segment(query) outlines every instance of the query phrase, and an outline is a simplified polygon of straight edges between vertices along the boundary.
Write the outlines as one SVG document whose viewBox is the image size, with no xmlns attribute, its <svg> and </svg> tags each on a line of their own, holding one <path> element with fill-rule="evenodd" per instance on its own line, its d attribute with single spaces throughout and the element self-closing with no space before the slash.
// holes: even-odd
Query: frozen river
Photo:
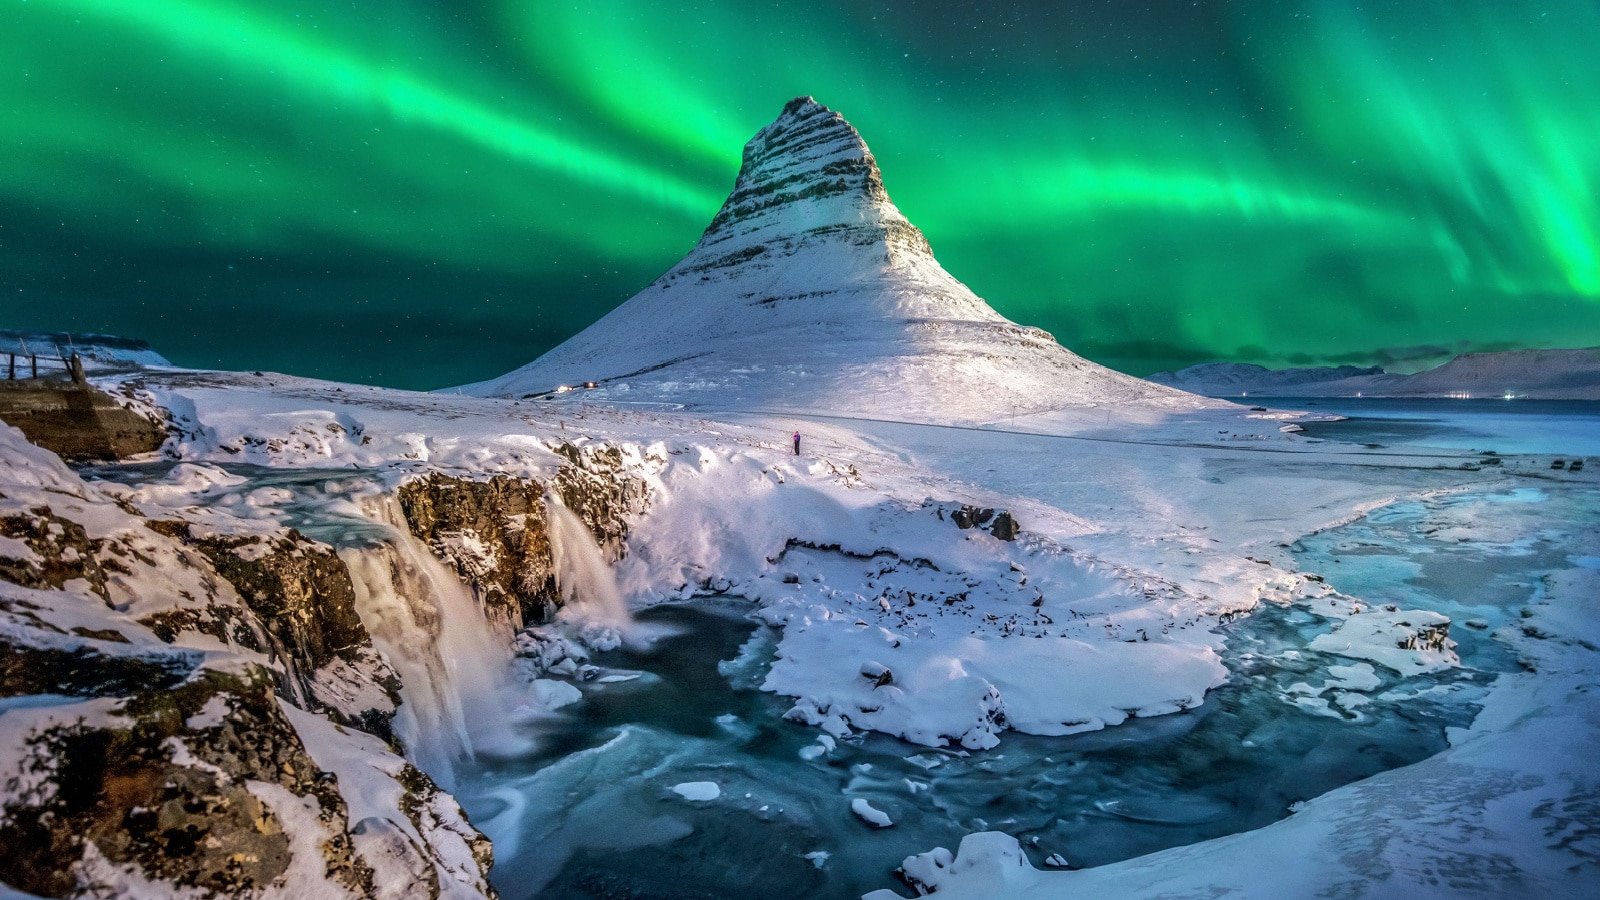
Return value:
<svg viewBox="0 0 1600 900">
<path fill-rule="evenodd" d="M 1229 681 L 1193 710 L 1065 738 L 1008 734 L 999 748 L 985 752 L 930 750 L 871 733 L 819 747 L 816 730 L 783 721 L 790 700 L 757 690 L 776 646 L 775 633 L 745 617 L 747 606 L 734 597 L 657 607 L 641 617 L 677 632 L 647 648 L 599 654 L 592 661 L 613 679 L 579 682 L 582 698 L 540 726 L 535 753 L 483 761 L 463 777 L 459 799 L 497 846 L 496 885 L 506 897 L 849 897 L 896 884 L 893 871 L 903 857 L 988 829 L 1015 835 L 1038 868 L 1054 856 L 1074 867 L 1095 866 L 1263 826 L 1289 814 L 1295 804 L 1347 783 L 1428 757 L 1446 747 L 1447 729 L 1467 726 L 1494 678 L 1517 667 L 1514 656 L 1494 637 L 1538 591 L 1541 574 L 1568 565 L 1573 535 L 1600 528 L 1600 501 L 1590 487 L 1504 478 L 1439 493 L 1453 476 L 1434 468 L 1350 466 L 1331 471 L 1292 453 L 1269 459 L 1179 447 L 1153 448 L 1134 464 L 1123 449 L 1028 435 L 877 423 L 860 425 L 889 447 L 993 490 L 1032 496 L 1070 510 L 1077 501 L 1147 508 L 1156 472 L 1181 473 L 1194 487 L 1168 492 L 1169 512 L 1246 532 L 1258 509 L 1240 502 L 1241 513 L 1212 508 L 1264 478 L 1410 494 L 1354 522 L 1312 534 L 1279 549 L 1289 566 L 1322 574 L 1336 590 L 1367 602 L 1436 611 L 1451 617 L 1462 664 L 1434 674 L 1404 677 L 1383 667 L 1308 649 L 1310 642 L 1336 625 L 1300 605 L 1268 605 L 1226 628 Z M 1512 420 L 1451 403 L 1450 410 L 1395 409 L 1410 445 L 1476 449 L 1487 436 L 1503 454 L 1579 447 L 1598 421 L 1565 407 Z M 850 811 L 852 799 L 864 799 L 895 822 L 890 829 L 869 828 Z M 1393 427 L 1360 419 L 1328 428 Z M 1517 441 L 1519 427 L 1543 430 L 1543 436 Z M 1047 464 L 1068 451 L 1072 464 Z"/>
</svg>

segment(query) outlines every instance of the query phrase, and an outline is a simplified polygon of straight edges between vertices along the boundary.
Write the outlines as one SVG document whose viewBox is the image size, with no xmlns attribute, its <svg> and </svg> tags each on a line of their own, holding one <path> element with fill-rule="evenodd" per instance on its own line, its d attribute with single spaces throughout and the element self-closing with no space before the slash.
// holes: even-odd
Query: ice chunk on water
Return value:
<svg viewBox="0 0 1600 900">
<path fill-rule="evenodd" d="M 1380 686 L 1381 680 L 1369 663 L 1359 663 L 1351 666 L 1329 666 L 1328 671 L 1331 678 L 1323 687 L 1356 691 L 1370 691 Z"/>
<path fill-rule="evenodd" d="M 854 814 L 865 822 L 877 828 L 887 828 L 892 826 L 893 822 L 887 814 L 871 805 L 868 801 L 862 798 L 855 798 L 851 804 L 851 809 Z"/>
<path fill-rule="evenodd" d="M 570 683 L 549 679 L 537 679 L 531 683 L 533 698 L 538 708 L 548 711 L 552 711 L 582 700 L 582 693 Z"/>
<path fill-rule="evenodd" d="M 673 786 L 671 790 L 687 800 L 705 802 L 713 801 L 719 798 L 721 794 L 720 786 L 714 782 L 702 782 L 681 783 Z"/>
<path fill-rule="evenodd" d="M 1455 642 L 1448 638 L 1449 617 L 1425 610 L 1400 610 L 1386 609 L 1350 615 L 1334 632 L 1318 636 L 1310 645 L 1313 650 L 1373 661 L 1406 675 L 1430 673 L 1453 667 L 1460 662 L 1454 650 Z"/>
</svg>

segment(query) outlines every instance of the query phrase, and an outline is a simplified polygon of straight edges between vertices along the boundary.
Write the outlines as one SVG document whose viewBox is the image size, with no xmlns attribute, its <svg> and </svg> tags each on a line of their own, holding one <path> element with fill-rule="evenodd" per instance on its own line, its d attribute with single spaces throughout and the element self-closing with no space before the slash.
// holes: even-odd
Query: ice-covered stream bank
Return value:
<svg viewBox="0 0 1600 900">
<path fill-rule="evenodd" d="M 903 870 L 920 888 L 954 900 L 997 897 L 1049 900 L 1091 896 L 1320 896 L 1336 888 L 1354 897 L 1591 897 L 1600 881 L 1600 849 L 1595 843 L 1593 747 L 1600 736 L 1600 627 L 1600 492 L 1585 486 L 1534 487 L 1509 483 L 1496 488 L 1431 495 L 1390 504 L 1351 524 L 1309 536 L 1292 547 L 1296 560 L 1347 595 L 1445 613 L 1454 620 L 1461 667 L 1434 677 L 1396 682 L 1382 666 L 1328 667 L 1335 679 L 1306 678 L 1279 694 L 1308 714 L 1338 719 L 1357 732 L 1388 709 L 1399 710 L 1416 734 L 1443 731 L 1449 745 L 1430 757 L 1296 804 L 1294 815 L 1270 827 L 1188 845 L 1080 872 L 1052 873 L 1004 826 L 963 839 L 956 855 L 943 848 L 906 857 Z M 1288 617 L 1315 633 L 1315 613 L 1293 608 Z M 1280 650 L 1278 657 L 1303 667 L 1317 655 Z M 1292 867 L 1262 866 L 1270 859 L 1295 859 Z"/>
<path fill-rule="evenodd" d="M 748 619 L 749 603 L 726 599 L 650 609 L 643 618 L 678 630 L 649 649 L 594 655 L 582 699 L 545 724 L 538 753 L 476 767 L 463 780 L 458 797 L 499 848 L 494 880 L 506 897 L 673 896 L 849 897 L 891 884 L 896 861 L 933 845 L 954 845 L 970 832 L 997 830 L 1017 838 L 1036 866 L 1094 867 L 1263 827 L 1317 796 L 1375 774 L 1420 761 L 1448 747 L 1447 731 L 1469 727 L 1491 682 L 1512 664 L 1505 644 L 1482 636 L 1516 618 L 1551 565 L 1561 564 L 1558 540 L 1485 541 L 1493 533 L 1443 534 L 1502 506 L 1550 499 L 1511 486 L 1393 504 L 1349 525 L 1309 537 L 1293 552 L 1343 594 L 1461 617 L 1461 663 L 1420 677 L 1340 654 L 1307 649 L 1343 621 L 1317 614 L 1314 602 L 1268 607 L 1227 627 L 1229 681 L 1189 713 L 1134 720 L 1109 730 L 1065 737 L 1011 736 L 993 752 L 929 751 L 876 735 L 837 741 L 782 721 L 788 702 L 758 690 L 777 643 L 775 632 Z M 1586 500 L 1545 522 L 1551 528 L 1597 526 Z M 857 799 L 888 815 L 893 828 L 872 829 L 851 810 Z M 708 783 L 718 787 L 711 799 L 687 799 L 673 788 Z M 1530 522 L 1501 523 L 1518 531 Z"/>
</svg>

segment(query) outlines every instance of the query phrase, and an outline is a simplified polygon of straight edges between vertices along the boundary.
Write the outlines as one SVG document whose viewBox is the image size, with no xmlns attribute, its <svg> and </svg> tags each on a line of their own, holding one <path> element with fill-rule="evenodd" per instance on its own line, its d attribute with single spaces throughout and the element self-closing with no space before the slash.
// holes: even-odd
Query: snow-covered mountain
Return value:
<svg viewBox="0 0 1600 900">
<path fill-rule="evenodd" d="M 1151 375 L 1148 380 L 1204 395 L 1236 397 L 1242 394 L 1287 397 L 1505 397 L 1600 400 L 1600 348 L 1467 353 L 1456 357 L 1437 367 L 1411 375 L 1386 373 L 1380 368 L 1359 369 L 1351 366 L 1273 370 L 1249 364 L 1212 363 Z"/>
<path fill-rule="evenodd" d="M 1528 350 L 1463 354 L 1433 369 L 1410 376 L 1393 390 L 1396 395 L 1413 396 L 1464 393 L 1473 396 L 1494 397 L 1509 393 L 1521 396 L 1555 399 L 1600 399 L 1600 347 L 1583 349 Z"/>
<path fill-rule="evenodd" d="M 1381 367 L 1360 368 L 1353 366 L 1271 369 L 1255 364 L 1220 362 L 1200 364 L 1176 371 L 1158 372 L 1146 377 L 1148 381 L 1208 396 L 1238 396 L 1242 393 L 1274 394 L 1280 392 L 1354 378 L 1369 378 L 1386 374 Z"/>
<path fill-rule="evenodd" d="M 1132 402 L 1186 408 L 1212 403 L 1109 370 L 1070 353 L 1045 331 L 1008 321 L 940 266 L 923 234 L 891 203 L 874 157 L 859 134 L 843 117 L 808 97 L 796 98 L 746 145 L 734 189 L 691 253 L 650 286 L 580 333 L 524 368 L 462 390 L 479 396 L 523 396 L 591 382 L 594 399 L 677 404 L 697 408 L 842 412 L 924 420 L 982 422 L 1011 414 L 1093 404 Z"/>
</svg>

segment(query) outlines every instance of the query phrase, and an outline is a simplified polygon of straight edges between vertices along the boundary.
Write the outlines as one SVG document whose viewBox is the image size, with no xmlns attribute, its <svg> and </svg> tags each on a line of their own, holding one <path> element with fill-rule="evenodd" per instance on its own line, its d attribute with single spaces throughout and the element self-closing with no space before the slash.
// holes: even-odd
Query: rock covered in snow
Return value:
<svg viewBox="0 0 1600 900">
<path fill-rule="evenodd" d="M 327 897 L 486 896 L 489 846 L 430 779 L 394 754 L 382 738 L 335 726 L 329 719 L 387 734 L 387 717 L 395 711 L 392 677 L 348 607 L 349 576 L 326 548 L 276 526 L 236 520 L 244 535 L 218 536 L 226 515 L 208 516 L 199 537 L 168 508 L 158 522 L 139 514 L 140 493 L 86 483 L 51 454 L 0 427 L 0 684 L 0 883 L 47 896 L 291 895 Z M 359 796 L 351 778 L 371 788 Z M 407 836 L 377 841 L 380 832 Z"/>
<path fill-rule="evenodd" d="M 609 446 L 560 444 L 552 449 L 567 462 L 544 484 L 533 478 L 518 478 L 502 474 L 484 478 L 461 477 L 432 472 L 401 485 L 399 501 L 411 531 L 455 567 L 460 576 L 482 596 L 487 607 L 516 626 L 547 621 L 559 604 L 544 496 L 547 490 L 559 495 L 562 504 L 578 516 L 613 560 L 623 554 L 628 517 L 642 512 L 648 503 L 648 487 L 635 475 L 628 474 L 618 449 Z"/>
</svg>

